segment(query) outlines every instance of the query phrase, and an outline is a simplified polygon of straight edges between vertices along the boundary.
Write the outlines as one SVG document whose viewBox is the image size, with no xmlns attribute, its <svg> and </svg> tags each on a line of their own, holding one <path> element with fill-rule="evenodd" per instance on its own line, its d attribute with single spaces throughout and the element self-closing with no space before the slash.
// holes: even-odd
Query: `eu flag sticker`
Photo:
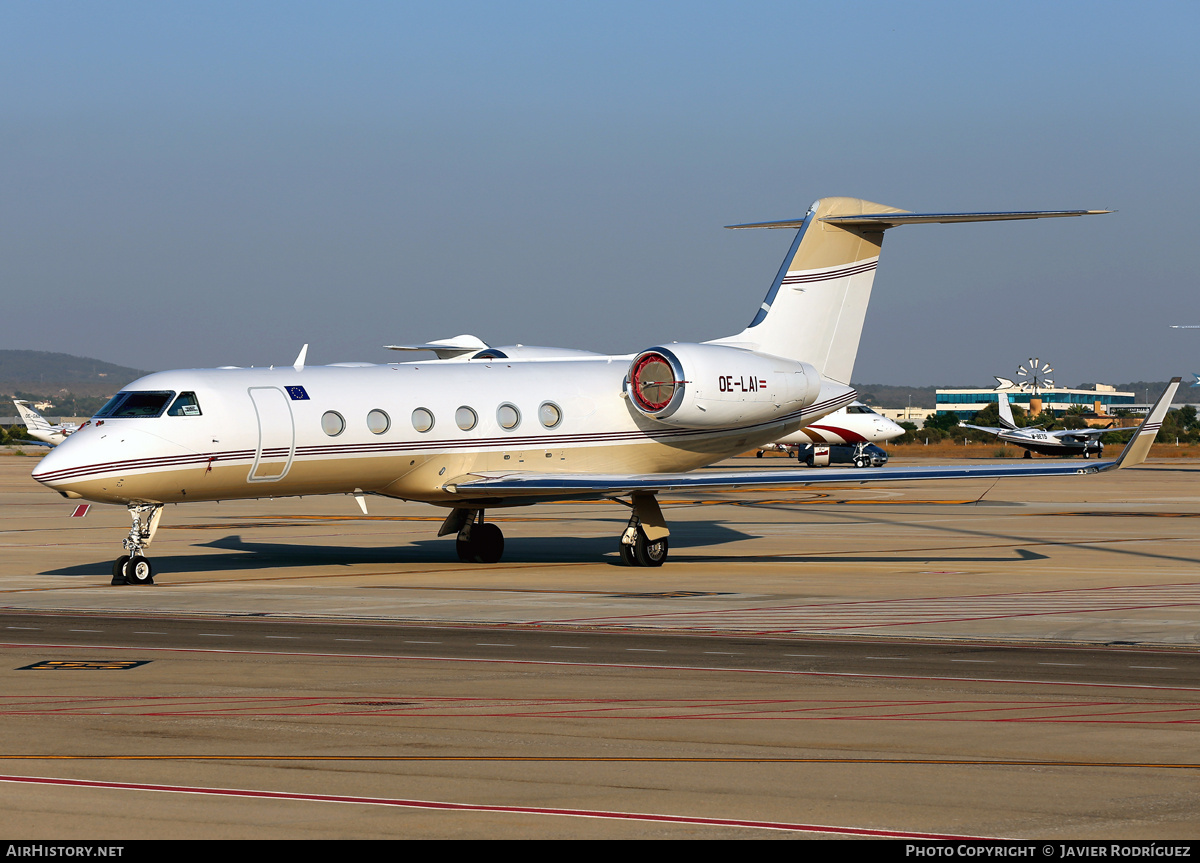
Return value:
<svg viewBox="0 0 1200 863">
<path fill-rule="evenodd" d="M 303 386 L 287 386 L 286 389 L 289 395 L 292 400 L 309 400 L 309 397 Z"/>
</svg>

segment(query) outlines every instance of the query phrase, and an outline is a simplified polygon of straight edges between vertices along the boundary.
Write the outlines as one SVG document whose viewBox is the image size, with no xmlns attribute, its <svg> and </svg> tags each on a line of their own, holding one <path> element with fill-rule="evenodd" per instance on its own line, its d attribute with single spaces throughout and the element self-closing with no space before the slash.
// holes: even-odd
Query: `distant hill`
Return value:
<svg viewBox="0 0 1200 863">
<path fill-rule="evenodd" d="M 26 350 L 0 350 L 0 393 L 11 395 L 19 391 L 50 397 L 58 396 L 65 391 L 79 396 L 98 397 L 110 396 L 126 384 L 148 372 L 63 353 Z"/>
</svg>

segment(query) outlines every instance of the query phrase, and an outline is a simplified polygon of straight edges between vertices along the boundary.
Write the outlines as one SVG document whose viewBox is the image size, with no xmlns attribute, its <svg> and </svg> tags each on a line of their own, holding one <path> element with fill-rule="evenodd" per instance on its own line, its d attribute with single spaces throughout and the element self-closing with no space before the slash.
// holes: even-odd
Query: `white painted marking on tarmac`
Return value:
<svg viewBox="0 0 1200 863">
<path fill-rule="evenodd" d="M 7 626 L 6 629 L 17 630 L 32 630 L 39 631 L 42 629 L 39 627 L 33 627 L 11 626 Z"/>
<path fill-rule="evenodd" d="M 1132 666 L 1132 665 L 1128 668 L 1135 669 L 1162 670 L 1176 670 L 1175 667 L 1159 666 Z"/>
</svg>

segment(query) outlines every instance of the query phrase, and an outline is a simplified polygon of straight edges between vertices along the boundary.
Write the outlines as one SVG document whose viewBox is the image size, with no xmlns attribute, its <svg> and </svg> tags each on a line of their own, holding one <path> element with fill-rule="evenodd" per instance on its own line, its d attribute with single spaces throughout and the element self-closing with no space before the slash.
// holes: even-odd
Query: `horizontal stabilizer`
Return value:
<svg viewBox="0 0 1200 863">
<path fill-rule="evenodd" d="M 967 222 L 997 221 L 1068 217 L 1109 213 L 1114 212 L 1109 210 L 1052 210 L 1048 211 L 1025 211 L 958 213 L 925 213 L 897 212 L 848 215 L 829 215 L 820 217 L 819 221 L 838 225 L 863 227 L 876 230 L 884 230 L 906 224 L 945 224 Z M 786 220 L 725 226 L 730 229 L 764 228 L 777 229 L 798 229 L 804 225 L 804 218 Z"/>
</svg>

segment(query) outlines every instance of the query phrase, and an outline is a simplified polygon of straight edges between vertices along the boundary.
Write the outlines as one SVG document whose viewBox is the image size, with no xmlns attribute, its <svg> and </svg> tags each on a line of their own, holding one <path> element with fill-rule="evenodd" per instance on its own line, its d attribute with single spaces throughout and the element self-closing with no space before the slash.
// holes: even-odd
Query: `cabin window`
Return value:
<svg viewBox="0 0 1200 863">
<path fill-rule="evenodd" d="M 470 431 L 476 426 L 478 419 L 476 412 L 471 408 L 467 406 L 460 406 L 457 410 L 455 416 L 456 423 L 461 430 L 466 431 Z"/>
<path fill-rule="evenodd" d="M 422 407 L 414 410 L 412 414 L 412 423 L 414 428 L 419 432 L 427 432 L 433 428 L 435 422 L 434 415 L 427 409 Z"/>
<path fill-rule="evenodd" d="M 153 391 L 149 392 L 124 392 L 116 394 L 95 416 L 99 418 L 150 418 L 160 416 L 175 395 L 174 391 Z"/>
<path fill-rule="evenodd" d="M 500 406 L 497 411 L 497 420 L 501 427 L 507 430 L 515 429 L 520 423 L 520 413 L 516 406 L 509 403 L 505 403 Z"/>
<path fill-rule="evenodd" d="M 390 427 L 390 418 L 388 414 L 382 410 L 378 409 L 373 409 L 368 413 L 366 418 L 368 429 L 374 434 L 384 434 Z"/>
<path fill-rule="evenodd" d="M 345 429 L 346 425 L 344 417 L 336 411 L 328 411 L 323 414 L 321 421 L 322 430 L 331 437 L 340 435 Z"/>
<path fill-rule="evenodd" d="M 194 392 L 182 392 L 175 400 L 168 411 L 168 416 L 201 416 L 201 411 L 196 396 Z"/>
<path fill-rule="evenodd" d="M 539 419 L 542 425 L 547 428 L 554 428 L 559 425 L 562 419 L 562 413 L 560 408 L 554 402 L 543 402 L 539 409 Z"/>
</svg>

